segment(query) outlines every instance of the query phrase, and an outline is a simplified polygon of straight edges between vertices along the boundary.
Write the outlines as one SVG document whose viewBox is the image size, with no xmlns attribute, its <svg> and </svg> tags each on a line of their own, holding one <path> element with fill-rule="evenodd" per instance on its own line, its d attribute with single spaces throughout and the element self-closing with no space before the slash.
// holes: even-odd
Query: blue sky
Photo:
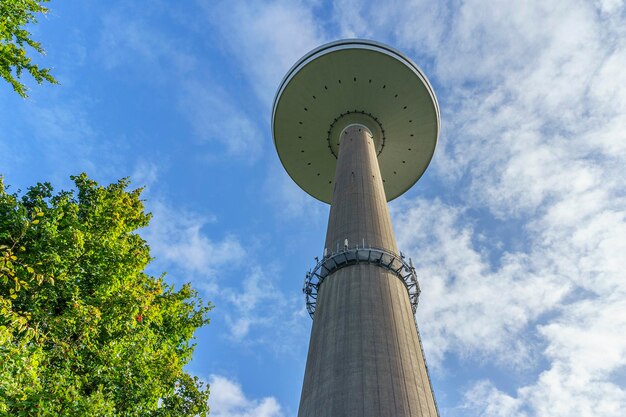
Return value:
<svg viewBox="0 0 626 417">
<path fill-rule="evenodd" d="M 192 282 L 215 307 L 211 325 L 198 332 L 196 353 L 188 370 L 211 383 L 212 415 L 219 417 L 292 417 L 297 411 L 311 323 L 300 291 L 304 275 L 321 253 L 329 206 L 312 199 L 289 180 L 274 151 L 270 131 L 271 101 L 283 75 L 299 57 L 324 42 L 347 37 L 362 37 L 388 43 L 411 57 L 430 77 L 441 107 L 442 130 L 435 160 L 418 184 L 390 205 L 399 247 L 414 260 L 423 290 L 417 316 L 442 416 L 622 416 L 626 407 L 626 214 L 626 7 L 621 0 L 583 1 L 327 1 L 62 1 L 51 1 L 49 15 L 31 29 L 48 53 L 37 61 L 51 67 L 61 86 L 30 84 L 30 99 L 23 100 L 5 84 L 0 85 L 0 172 L 15 190 L 46 180 L 59 189 L 72 187 L 68 176 L 84 171 L 103 184 L 129 175 L 136 186 L 146 186 L 147 207 L 154 215 L 151 226 L 142 232 L 156 257 L 150 272 L 167 271 L 170 283 Z"/>
</svg>

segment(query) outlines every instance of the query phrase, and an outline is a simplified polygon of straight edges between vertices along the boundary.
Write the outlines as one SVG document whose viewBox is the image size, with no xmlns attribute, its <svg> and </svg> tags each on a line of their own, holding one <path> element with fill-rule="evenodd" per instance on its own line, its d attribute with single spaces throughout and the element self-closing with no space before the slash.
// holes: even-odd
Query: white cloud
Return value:
<svg viewBox="0 0 626 417">
<path fill-rule="evenodd" d="M 316 224 L 320 227 L 324 227 L 323 223 L 328 218 L 327 205 L 316 200 L 299 187 L 289 176 L 281 164 L 272 164 L 263 187 L 269 203 L 275 207 L 277 216 L 281 219 L 304 221 Z"/>
<path fill-rule="evenodd" d="M 226 51 L 236 59 L 243 73 L 266 111 L 265 120 L 270 118 L 270 107 L 279 83 L 291 66 L 304 54 L 323 43 L 325 39 L 319 19 L 315 16 L 316 2 L 275 0 L 254 2 L 236 1 L 224 1 L 201 4 L 205 11 L 205 17 L 219 32 Z M 266 138 L 259 138 L 257 126 L 239 117 L 235 108 L 211 87 L 214 97 L 194 98 L 192 92 L 184 99 L 192 104 L 183 106 L 197 131 L 203 131 L 205 137 L 217 138 L 233 150 L 250 154 L 261 148 L 257 143 L 262 143 Z M 280 172 L 270 167 L 264 187 L 268 190 L 280 212 L 291 219 L 318 218 L 322 211 L 319 205 L 297 187 L 279 167 Z M 214 116 L 206 113 L 207 108 L 220 109 Z M 209 88 L 194 86 L 190 91 L 202 91 Z M 216 124 L 216 118 L 224 122 Z"/>
<path fill-rule="evenodd" d="M 448 26 L 450 14 L 448 5 L 444 2 L 391 0 L 381 3 L 356 0 L 338 0 L 333 2 L 332 11 L 333 20 L 339 30 L 339 36 L 343 38 L 364 38 L 382 41 L 401 49 L 413 48 L 421 53 L 434 53 L 440 44 Z"/>
<path fill-rule="evenodd" d="M 279 83 L 290 67 L 303 55 L 323 42 L 323 36 L 318 22 L 314 15 L 312 5 L 303 1 L 290 1 L 282 0 L 249 2 L 238 0 L 205 3 L 206 16 L 219 31 L 225 44 L 231 53 L 238 61 L 243 72 L 247 74 L 249 82 L 266 108 L 270 106 Z"/>
<path fill-rule="evenodd" d="M 423 291 L 418 310 L 418 317 L 429 362 L 440 368 L 447 351 L 482 359 L 493 358 L 505 365 L 520 367 L 533 366 L 532 359 L 533 346 L 522 342 L 519 335 L 544 313 L 556 309 L 571 287 L 568 281 L 550 268 L 543 258 L 524 253 L 503 253 L 499 267 L 492 266 L 487 255 L 492 248 L 478 243 L 481 238 L 467 222 L 464 210 L 447 206 L 440 201 L 418 200 L 403 200 L 393 206 L 394 223 L 399 247 L 413 257 Z"/>
<path fill-rule="evenodd" d="M 622 74 L 617 74 L 615 66 L 626 58 L 623 46 L 595 15 L 595 11 L 584 3 L 573 6 L 566 2 L 528 3 L 520 11 L 515 5 L 494 7 L 474 2 L 465 4 L 458 14 L 458 25 L 472 28 L 466 31 L 456 28 L 449 34 L 455 45 L 444 43 L 442 55 L 437 58 L 439 76 L 443 84 L 452 86 L 467 80 L 466 71 L 479 88 L 462 88 L 464 94 L 458 108 L 450 108 L 444 116 L 454 124 L 449 134 L 454 141 L 443 146 L 445 167 L 455 165 L 458 176 L 471 172 L 470 194 L 476 203 L 488 205 L 502 215 L 531 214 L 549 200 L 582 193 L 599 186 L 610 189 L 622 175 L 611 162 L 625 157 L 625 118 L 622 110 L 626 97 Z M 466 57 L 452 46 L 462 43 L 468 52 Z M 505 30 L 499 26 L 504 24 L 511 26 Z M 479 41 L 489 49 L 478 47 Z M 486 14 L 477 10 L 490 10 Z"/>
<path fill-rule="evenodd" d="M 420 199 L 399 201 L 393 209 L 399 245 L 413 256 L 424 288 L 418 313 L 428 359 L 438 367 L 446 368 L 445 355 L 452 354 L 471 360 L 495 362 L 504 373 L 524 366 L 525 382 L 515 388 L 498 386 L 495 379 L 477 381 L 465 395 L 463 415 L 498 416 L 619 416 L 626 407 L 626 388 L 612 376 L 626 366 L 625 272 L 626 268 L 626 208 L 624 167 L 626 163 L 626 105 L 624 14 L 616 10 L 623 5 L 604 3 L 600 13 L 588 2 L 549 2 L 501 3 L 468 1 L 450 16 L 447 31 L 428 52 L 435 59 L 435 79 L 445 87 L 440 100 L 443 112 L 444 133 L 434 167 L 448 191 L 456 195 L 450 203 Z M 394 33 L 417 51 L 424 38 L 394 29 Z"/>
<path fill-rule="evenodd" d="M 228 314 L 226 318 L 230 328 L 232 337 L 236 340 L 240 340 L 246 337 L 250 332 L 252 326 L 259 326 L 267 323 L 268 319 L 267 314 L 273 312 L 277 306 L 284 302 L 283 293 L 277 292 L 272 282 L 265 276 L 260 268 L 254 268 L 243 282 L 243 288 L 227 288 L 221 294 L 231 303 L 234 308 L 233 314 Z M 266 310 L 261 307 L 270 305 L 273 308 Z"/>
<path fill-rule="evenodd" d="M 520 411 L 521 404 L 521 400 L 512 397 L 498 390 L 488 381 L 483 380 L 477 383 L 469 390 L 465 394 L 465 402 L 462 407 L 466 413 L 469 411 L 484 417 L 506 417 L 510 416 L 525 417 L 529 415 L 527 413 Z"/>
<path fill-rule="evenodd" d="M 135 165 L 135 167 L 131 176 L 132 181 L 135 186 L 148 188 L 153 185 L 156 181 L 158 177 L 158 169 L 157 165 L 153 162 L 144 160 L 145 159 L 139 159 Z M 145 194 L 147 190 L 143 192 Z"/>
<path fill-rule="evenodd" d="M 228 308 L 224 310 L 225 319 L 230 331 L 229 337 L 235 342 L 250 345 L 264 345 L 270 347 L 274 352 L 282 354 L 289 353 L 294 353 L 294 346 L 305 347 L 301 342 L 306 336 L 305 332 L 308 316 L 306 312 L 302 298 L 295 295 L 287 296 L 277 285 L 274 278 L 280 275 L 276 267 L 271 265 L 258 266 L 254 265 L 249 268 L 247 275 L 243 278 L 241 287 L 232 285 L 221 289 L 219 297 L 228 303 Z"/>
<path fill-rule="evenodd" d="M 36 163 L 42 171 L 38 173 L 56 185 L 65 187 L 69 185 L 68 176 L 86 171 L 94 178 L 114 178 L 119 167 L 118 146 L 125 146 L 113 141 L 103 141 L 101 133 L 94 126 L 91 110 L 93 103 L 91 98 L 75 94 L 71 98 L 63 97 L 65 93 L 59 91 L 49 92 L 34 92 L 29 100 L 6 109 L 7 125 L 0 135 L 0 148 L 3 142 L 7 144 L 9 152 L 5 155 L 0 156 L 0 161 L 5 158 L 9 159 L 3 167 L 17 173 L 22 169 L 31 180 L 42 180 L 42 178 L 32 179 L 31 165 Z M 98 157 L 107 159 L 107 166 L 95 164 Z M 14 123 L 15 120 L 22 120 L 22 123 Z"/>
<path fill-rule="evenodd" d="M 591 415 L 619 416 L 626 405 L 626 390 L 612 379 L 613 374 L 626 366 L 626 283 L 623 278 L 626 262 L 622 255 L 626 250 L 626 210 L 614 212 L 601 207 L 595 213 L 583 207 L 581 217 L 571 216 L 552 221 L 553 212 L 529 224 L 527 237 L 531 243 L 527 251 L 503 252 L 498 268 L 488 262 L 489 246 L 481 243 L 490 238 L 489 229 L 483 237 L 466 221 L 471 220 L 465 210 L 444 205 L 440 202 L 421 199 L 401 202 L 394 210 L 398 242 L 415 260 L 423 291 L 418 314 L 428 360 L 438 369 L 445 368 L 444 355 L 452 353 L 468 358 L 496 361 L 502 369 L 539 369 L 538 357 L 546 360 L 548 365 L 532 383 L 518 387 L 515 395 L 506 394 L 489 381 L 478 382 L 466 395 L 466 406 L 478 415 L 497 416 L 554 416 Z M 561 204 L 576 204 L 575 200 Z"/>
<path fill-rule="evenodd" d="M 245 249 L 237 237 L 227 234 L 219 239 L 212 238 L 205 229 L 218 220 L 212 216 L 179 209 L 158 200 L 153 200 L 147 207 L 153 215 L 150 227 L 141 233 L 150 245 L 152 254 L 155 258 L 153 268 L 159 270 L 171 270 L 173 266 L 180 271 L 188 273 L 195 287 L 207 292 L 213 302 L 219 307 L 216 311 L 220 320 L 224 320 L 228 330 L 226 338 L 235 343 L 246 346 L 265 346 L 275 353 L 280 354 L 300 352 L 293 347 L 305 348 L 303 341 L 306 337 L 307 315 L 302 297 L 297 293 L 286 295 L 277 282 L 280 272 L 276 264 L 260 264 L 254 253 L 254 248 Z"/>
<path fill-rule="evenodd" d="M 550 360 L 550 367 L 539 375 L 535 383 L 518 388 L 514 396 L 504 393 L 488 381 L 479 381 L 465 395 L 465 407 L 481 416 L 512 416 L 529 415 L 545 417 L 594 416 L 621 417 L 626 406 L 626 389 L 610 379 L 611 372 L 626 365 L 626 341 L 623 336 L 626 331 L 626 302 L 622 295 L 603 298 L 601 303 L 594 299 L 589 299 L 564 306 L 559 318 L 546 325 L 537 327 L 548 343 L 545 353 Z"/>
<path fill-rule="evenodd" d="M 239 110 L 226 92 L 210 80 L 201 82 L 197 80 L 188 80 L 183 82 L 179 94 L 179 107 L 181 112 L 190 123 L 197 137 L 205 141 L 219 144 L 226 149 L 227 153 L 249 160 L 254 160 L 260 157 L 265 137 L 260 134 L 261 130 L 251 119 Z"/>
<path fill-rule="evenodd" d="M 143 233 L 158 263 L 164 262 L 175 265 L 182 270 L 196 274 L 205 279 L 204 285 L 216 285 L 212 280 L 215 275 L 216 268 L 220 267 L 237 265 L 245 252 L 241 244 L 235 236 L 227 235 L 218 240 L 210 239 L 201 229 L 217 220 L 212 215 L 204 215 L 174 208 L 162 202 L 156 201 L 150 203 L 148 209 L 152 212 L 153 216 L 150 227 Z"/>
<path fill-rule="evenodd" d="M 263 139 L 259 129 L 248 115 L 241 111 L 230 93 L 220 86 L 211 76 L 214 63 L 199 59 L 196 51 L 191 51 L 187 42 L 181 38 L 179 33 L 170 33 L 153 24 L 159 13 L 168 13 L 158 7 L 150 12 L 138 11 L 132 5 L 123 8 L 126 10 L 109 13 L 103 16 L 103 29 L 98 51 L 106 69 L 114 70 L 121 68 L 142 74 L 140 79 L 157 84 L 167 83 L 176 85 L 177 102 L 180 112 L 189 123 L 196 137 L 213 145 L 208 154 L 212 156 L 220 153 L 215 151 L 214 145 L 218 144 L 229 154 L 251 160 L 258 158 L 262 149 Z"/>
<path fill-rule="evenodd" d="M 103 15 L 102 20 L 103 27 L 101 33 L 100 43 L 97 52 L 106 69 L 112 70 L 121 67 L 127 71 L 131 70 L 142 74 L 143 79 L 157 79 L 165 82 L 167 73 L 171 71 L 183 74 L 193 70 L 197 67 L 197 58 L 188 50 L 185 41 L 171 34 L 157 30 L 155 26 L 150 24 L 151 14 L 156 9 L 146 8 L 128 4 L 122 9 Z M 163 11 L 157 7 L 156 11 Z"/>
<path fill-rule="evenodd" d="M 215 417 L 280 417 L 284 416 L 282 409 L 275 397 L 265 397 L 261 399 L 250 399 L 244 393 L 240 384 L 225 377 L 218 375 L 211 375 L 209 380 L 211 395 L 210 393 L 209 403 L 211 415 Z"/>
</svg>

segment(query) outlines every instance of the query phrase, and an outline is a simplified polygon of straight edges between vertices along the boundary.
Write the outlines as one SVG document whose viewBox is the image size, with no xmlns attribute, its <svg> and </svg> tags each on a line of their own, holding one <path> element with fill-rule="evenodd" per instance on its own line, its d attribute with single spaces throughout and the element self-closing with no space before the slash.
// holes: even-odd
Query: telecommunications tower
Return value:
<svg viewBox="0 0 626 417">
<path fill-rule="evenodd" d="M 304 291 L 313 324 L 298 417 L 437 417 L 438 413 L 414 316 L 420 292 L 412 262 L 398 251 L 391 224 L 387 202 L 403 194 L 421 177 L 433 156 L 439 132 L 439 108 L 433 89 L 422 71 L 408 58 L 391 47 L 369 40 L 341 40 L 324 45 L 308 53 L 293 66 L 282 81 L 274 101 L 272 119 L 273 138 L 281 162 L 292 179 L 310 195 L 331 205 L 323 257 L 306 276 Z"/>
</svg>

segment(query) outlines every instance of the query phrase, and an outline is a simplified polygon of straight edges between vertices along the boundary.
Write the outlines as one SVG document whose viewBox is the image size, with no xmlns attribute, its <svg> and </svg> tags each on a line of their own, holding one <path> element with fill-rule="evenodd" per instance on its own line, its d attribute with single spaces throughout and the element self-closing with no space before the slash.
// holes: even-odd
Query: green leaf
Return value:
<svg viewBox="0 0 626 417">
<path fill-rule="evenodd" d="M 210 304 L 204 304 L 188 284 L 177 290 L 165 283 L 164 277 L 153 277 L 144 273 L 151 259 L 149 247 L 136 231 L 149 225 L 150 216 L 144 212 L 140 190 L 127 190 L 129 182 L 126 178 L 104 187 L 82 174 L 75 177 L 76 191 L 54 193 L 50 184 L 41 183 L 29 188 L 23 196 L 9 195 L 0 185 L 0 243 L 20 247 L 19 258 L 11 260 L 7 247 L 0 252 L 0 284 L 8 290 L 0 300 L 3 330 L 0 326 L 0 415 L 23 416 L 38 415 L 117 416 L 206 416 L 208 389 L 184 370 L 194 351 L 193 336 L 197 328 L 207 324 Z M 29 230 L 40 217 L 39 213 L 46 213 L 45 227 Z M 0 1 L 0 7 L 14 2 Z"/>
<path fill-rule="evenodd" d="M 11 85 L 15 92 L 26 99 L 26 86 L 19 81 L 24 71 L 31 75 L 36 82 L 40 84 L 45 81 L 55 84 L 59 83 L 51 76 L 48 68 L 40 68 L 39 65 L 33 63 L 31 58 L 27 56 L 25 46 L 28 45 L 40 54 L 44 53 L 40 43 L 33 40 L 29 31 L 24 28 L 36 23 L 38 14 L 45 14 L 48 10 L 42 5 L 49 0 L 2 0 L 0 6 L 0 76 Z"/>
</svg>

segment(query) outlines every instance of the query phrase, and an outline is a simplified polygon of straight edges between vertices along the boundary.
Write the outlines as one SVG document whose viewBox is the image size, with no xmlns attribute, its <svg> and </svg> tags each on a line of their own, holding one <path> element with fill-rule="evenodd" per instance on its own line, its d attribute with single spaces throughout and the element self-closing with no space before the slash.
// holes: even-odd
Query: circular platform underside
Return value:
<svg viewBox="0 0 626 417">
<path fill-rule="evenodd" d="M 309 194 L 322 201 L 330 203 L 332 199 L 337 151 L 340 146 L 336 128 L 353 122 L 367 125 L 374 132 L 377 152 L 387 200 L 392 200 L 407 191 L 422 175 L 433 156 L 439 132 L 439 108 L 432 88 L 420 69 L 406 57 L 388 46 L 365 40 L 342 40 L 325 45 L 308 53 L 288 72 L 277 93 L 273 106 L 272 126 L 274 141 L 281 162 L 294 181 Z"/>
</svg>

